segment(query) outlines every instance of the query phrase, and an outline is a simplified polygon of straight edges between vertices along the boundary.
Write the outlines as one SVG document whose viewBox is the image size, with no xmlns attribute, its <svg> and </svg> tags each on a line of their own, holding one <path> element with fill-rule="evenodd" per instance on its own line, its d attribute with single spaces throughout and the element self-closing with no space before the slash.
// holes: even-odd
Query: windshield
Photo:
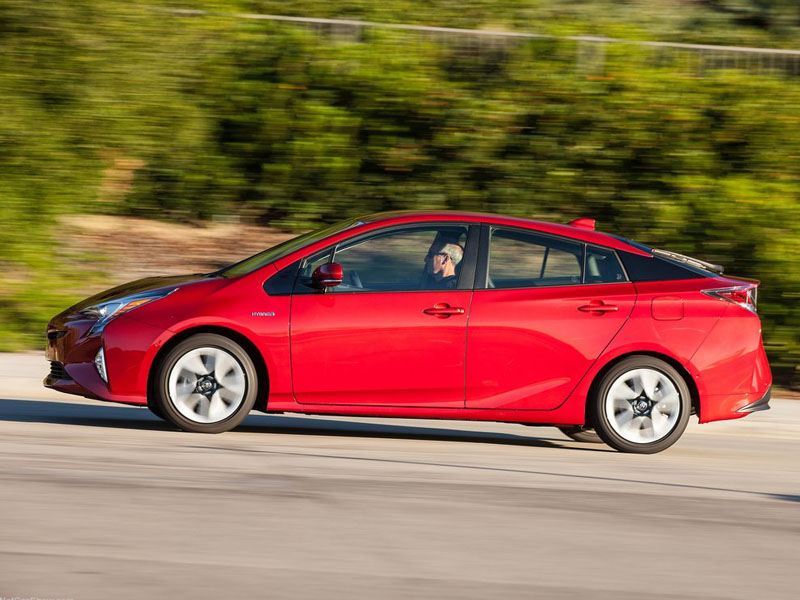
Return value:
<svg viewBox="0 0 800 600">
<path fill-rule="evenodd" d="M 290 239 L 250 257 L 217 271 L 214 275 L 232 278 L 248 274 L 281 258 L 299 249 L 345 230 L 363 224 L 360 220 L 351 219 L 346 221 L 339 222 L 321 230 L 310 231 Z"/>
</svg>

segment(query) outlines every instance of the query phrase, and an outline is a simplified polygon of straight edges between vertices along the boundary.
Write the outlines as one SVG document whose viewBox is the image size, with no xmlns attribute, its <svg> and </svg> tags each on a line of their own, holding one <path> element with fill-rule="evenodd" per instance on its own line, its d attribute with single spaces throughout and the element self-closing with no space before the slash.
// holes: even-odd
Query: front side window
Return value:
<svg viewBox="0 0 800 600">
<path fill-rule="evenodd" d="M 487 287 L 500 289 L 581 284 L 582 279 L 583 244 L 536 234 L 512 230 L 496 229 L 491 232 Z"/>
<path fill-rule="evenodd" d="M 335 248 L 308 259 L 302 267 L 299 282 L 309 288 L 312 272 L 321 264 L 332 261 L 341 264 L 344 278 L 342 284 L 331 289 L 332 293 L 376 291 L 405 291 L 447 289 L 456 289 L 463 262 L 468 226 L 441 225 L 399 229 L 382 232 L 350 242 L 343 242 Z"/>
</svg>

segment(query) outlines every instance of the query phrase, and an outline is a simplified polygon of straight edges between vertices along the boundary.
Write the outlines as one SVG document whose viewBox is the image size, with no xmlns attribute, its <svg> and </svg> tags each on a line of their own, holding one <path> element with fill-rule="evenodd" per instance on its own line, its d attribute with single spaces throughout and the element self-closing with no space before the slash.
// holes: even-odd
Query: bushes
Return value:
<svg viewBox="0 0 800 600">
<path fill-rule="evenodd" d="M 729 273 L 762 278 L 761 310 L 772 363 L 789 372 L 800 363 L 800 274 L 797 270 L 800 232 L 800 78 L 757 76 L 741 71 L 697 71 L 620 46 L 606 48 L 604 67 L 576 68 L 574 45 L 549 41 L 518 42 L 477 49 L 468 40 L 437 43 L 410 34 L 363 31 L 361 39 L 324 37 L 291 26 L 218 19 L 176 19 L 108 0 L 54 8 L 17 5 L 0 13 L 7 51 L 0 60 L 0 95 L 5 111 L 0 126 L 0 258 L 4 272 L 0 297 L 0 330 L 16 332 L 4 348 L 38 342 L 44 317 L 65 303 L 74 285 L 56 282 L 52 222 L 61 211 L 92 210 L 200 220 L 224 213 L 298 230 L 365 212 L 393 209 L 464 208 L 566 220 L 581 215 L 596 216 L 602 229 L 727 265 Z"/>
</svg>

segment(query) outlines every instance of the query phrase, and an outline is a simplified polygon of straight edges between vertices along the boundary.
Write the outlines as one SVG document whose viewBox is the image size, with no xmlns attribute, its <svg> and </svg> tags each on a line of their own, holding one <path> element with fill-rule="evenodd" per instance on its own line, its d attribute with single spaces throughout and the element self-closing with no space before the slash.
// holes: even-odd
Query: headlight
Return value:
<svg viewBox="0 0 800 600">
<path fill-rule="evenodd" d="M 88 307 L 81 312 L 91 318 L 96 318 L 97 322 L 93 325 L 89 332 L 90 335 L 100 333 L 108 323 L 115 317 L 139 307 L 143 305 L 162 298 L 174 292 L 177 288 L 150 291 L 136 294 L 104 302 Z"/>
</svg>

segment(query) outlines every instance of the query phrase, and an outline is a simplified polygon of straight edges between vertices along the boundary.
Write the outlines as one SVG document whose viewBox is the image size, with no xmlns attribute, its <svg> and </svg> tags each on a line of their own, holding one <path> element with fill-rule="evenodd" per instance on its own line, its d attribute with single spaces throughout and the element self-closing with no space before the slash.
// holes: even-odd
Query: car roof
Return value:
<svg viewBox="0 0 800 600">
<path fill-rule="evenodd" d="M 496 214 L 465 211 L 438 210 L 436 211 L 396 211 L 376 213 L 360 217 L 358 220 L 365 224 L 395 224 L 412 223 L 420 221 L 444 221 L 455 220 L 465 222 L 476 222 L 522 228 L 549 234 L 567 237 L 587 243 L 594 244 L 645 256 L 651 256 L 650 253 L 614 235 L 581 227 L 520 217 L 505 216 Z"/>
</svg>

